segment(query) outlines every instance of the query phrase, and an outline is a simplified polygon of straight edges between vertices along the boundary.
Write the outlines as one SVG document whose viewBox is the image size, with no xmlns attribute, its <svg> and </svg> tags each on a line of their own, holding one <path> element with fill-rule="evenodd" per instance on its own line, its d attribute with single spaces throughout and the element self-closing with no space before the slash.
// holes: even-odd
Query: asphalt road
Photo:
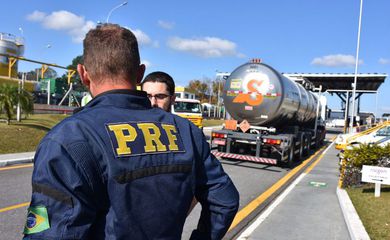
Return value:
<svg viewBox="0 0 390 240">
<path fill-rule="evenodd" d="M 3 209 L 7 207 L 14 206 L 18 204 L 25 203 L 30 201 L 31 193 L 31 181 L 32 167 L 27 167 L 25 168 L 13 169 L 0 171 L 0 209 Z M 21 239 L 26 217 L 27 210 L 27 206 L 25 206 L 3 212 L 0 212 L 0 239 Z"/>
<path fill-rule="evenodd" d="M 31 190 L 31 181 L 32 167 L 25 167 L 27 168 L 12 169 L 0 171 L 0 239 L 21 239 L 25 218 L 27 206 L 18 207 L 14 205 L 25 203 L 30 200 Z M 236 161 L 221 160 L 224 168 L 233 181 L 240 193 L 240 209 L 256 198 L 280 179 L 287 174 L 290 170 L 274 166 L 269 166 L 256 163 Z M 188 239 L 192 231 L 196 227 L 200 212 L 199 203 L 188 217 L 183 232 L 182 239 Z M 15 209 L 9 210 L 5 208 L 15 206 Z M 206 135 L 210 134 L 210 130 L 205 130 Z"/>
</svg>

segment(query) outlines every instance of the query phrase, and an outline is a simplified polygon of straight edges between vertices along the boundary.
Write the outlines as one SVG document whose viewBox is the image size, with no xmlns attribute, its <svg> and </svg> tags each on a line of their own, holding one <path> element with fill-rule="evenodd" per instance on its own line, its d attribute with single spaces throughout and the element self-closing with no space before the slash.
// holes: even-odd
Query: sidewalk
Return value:
<svg viewBox="0 0 390 240">
<path fill-rule="evenodd" d="M 24 163 L 31 163 L 33 160 L 35 152 L 26 152 L 24 153 L 20 153 L 4 154 L 0 154 L 0 167 L 2 167 L 15 164 Z"/>
<path fill-rule="evenodd" d="M 307 174 L 303 174 L 294 181 L 291 186 L 285 190 L 287 194 L 283 194 L 249 225 L 245 231 L 240 234 L 238 239 L 275 239 L 279 240 L 288 239 L 294 239 L 298 240 L 307 239 L 369 239 L 364 227 L 352 223 L 361 222 L 355 211 L 344 207 L 351 205 L 347 194 L 340 194 L 340 189 L 337 188 L 339 171 L 337 151 L 332 144 L 319 163 Z"/>
</svg>

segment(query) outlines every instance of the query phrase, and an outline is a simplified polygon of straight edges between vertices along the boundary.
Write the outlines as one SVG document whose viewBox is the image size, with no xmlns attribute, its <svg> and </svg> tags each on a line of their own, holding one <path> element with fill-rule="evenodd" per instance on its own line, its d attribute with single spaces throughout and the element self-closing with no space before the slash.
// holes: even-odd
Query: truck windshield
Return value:
<svg viewBox="0 0 390 240">
<path fill-rule="evenodd" d="M 174 107 L 174 111 L 177 112 L 195 113 L 201 113 L 201 106 L 199 103 L 187 102 L 175 102 Z"/>
</svg>

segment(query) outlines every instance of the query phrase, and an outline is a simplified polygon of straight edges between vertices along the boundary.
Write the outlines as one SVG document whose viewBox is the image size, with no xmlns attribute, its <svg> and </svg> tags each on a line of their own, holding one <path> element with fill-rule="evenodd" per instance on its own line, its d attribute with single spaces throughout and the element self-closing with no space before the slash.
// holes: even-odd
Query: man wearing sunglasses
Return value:
<svg viewBox="0 0 390 240">
<path fill-rule="evenodd" d="M 171 112 L 171 107 L 175 101 L 175 96 L 174 92 L 175 88 L 175 84 L 173 78 L 169 74 L 160 71 L 156 71 L 151 73 L 147 75 L 141 84 L 141 87 L 143 91 L 147 92 L 147 95 L 151 103 L 152 107 L 158 107 L 168 112 Z"/>
<path fill-rule="evenodd" d="M 168 74 L 164 72 L 160 71 L 156 71 L 149 74 L 145 77 L 141 84 L 141 89 L 146 92 L 149 99 L 151 103 L 152 107 L 157 107 L 162 109 L 167 112 L 171 112 L 171 108 L 175 101 L 175 96 L 174 92 L 175 88 L 175 84 L 173 78 Z M 188 214 L 191 212 L 198 202 L 194 196 Z"/>
</svg>

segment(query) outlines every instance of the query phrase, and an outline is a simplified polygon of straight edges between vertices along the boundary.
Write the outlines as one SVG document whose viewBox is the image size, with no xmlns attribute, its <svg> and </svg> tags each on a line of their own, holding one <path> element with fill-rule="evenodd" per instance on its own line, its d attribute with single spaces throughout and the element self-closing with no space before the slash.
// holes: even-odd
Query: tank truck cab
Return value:
<svg viewBox="0 0 390 240">
<path fill-rule="evenodd" d="M 227 110 L 234 120 L 227 120 L 222 130 L 212 131 L 211 142 L 218 149 L 212 153 L 218 157 L 293 167 L 296 161 L 300 160 L 305 156 L 309 154 L 311 150 L 321 145 L 325 137 L 326 98 L 321 96 L 321 89 L 315 89 L 313 84 L 305 81 L 303 85 L 285 77 L 269 66 L 258 62 L 251 62 L 242 65 L 234 70 L 225 83 L 223 99 Z"/>
</svg>

